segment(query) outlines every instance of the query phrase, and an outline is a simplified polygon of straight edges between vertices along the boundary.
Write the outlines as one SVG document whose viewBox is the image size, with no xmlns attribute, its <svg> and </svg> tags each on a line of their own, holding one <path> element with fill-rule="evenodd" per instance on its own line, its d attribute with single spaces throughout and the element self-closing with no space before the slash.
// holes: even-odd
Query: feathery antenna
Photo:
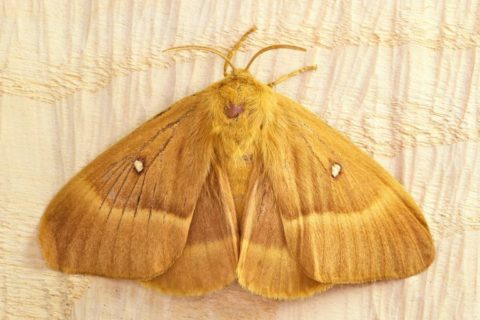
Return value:
<svg viewBox="0 0 480 320">
<path fill-rule="evenodd" d="M 224 76 L 227 76 L 228 66 L 232 67 L 232 73 L 235 73 L 237 69 L 234 65 L 232 61 L 233 58 L 249 35 L 257 30 L 256 26 L 254 26 L 245 33 L 242 36 L 235 44 L 230 51 L 226 55 L 217 49 L 206 46 L 194 45 L 179 46 L 163 50 L 163 52 L 186 50 L 195 49 L 213 53 L 221 57 L 225 61 L 224 68 Z M 262 54 L 268 51 L 276 49 L 288 49 L 302 51 L 306 51 L 306 49 L 298 46 L 286 44 L 275 44 L 263 48 L 256 52 L 246 65 L 245 70 L 248 70 L 252 63 Z M 280 77 L 274 81 L 267 84 L 272 87 L 290 78 L 307 71 L 313 71 L 317 69 L 316 64 L 311 66 L 307 66 L 293 71 Z"/>
<path fill-rule="evenodd" d="M 251 65 L 257 57 L 266 52 L 271 50 L 284 48 L 287 49 L 297 50 L 302 51 L 306 51 L 306 49 L 301 47 L 292 45 L 284 44 L 275 44 L 263 48 L 261 49 L 256 53 L 254 55 L 247 64 L 247 65 L 244 70 L 248 70 Z"/>
<path fill-rule="evenodd" d="M 314 71 L 317 69 L 317 65 L 312 65 L 310 66 L 306 66 L 299 69 L 297 69 L 287 74 L 280 76 L 279 78 L 272 82 L 268 83 L 268 86 L 273 87 L 282 82 L 301 73 L 309 71 Z"/>
<path fill-rule="evenodd" d="M 187 45 L 185 46 L 173 47 L 162 51 L 164 52 L 185 50 L 194 49 L 211 52 L 223 58 L 224 59 L 226 64 L 230 65 L 234 72 L 236 69 L 231 60 L 221 52 L 218 50 L 207 46 L 191 45 Z"/>
<path fill-rule="evenodd" d="M 244 34 L 242 36 L 236 43 L 228 53 L 227 57 L 232 60 L 234 56 L 237 52 L 241 46 L 244 41 L 246 40 L 249 35 L 257 30 L 257 28 L 258 27 L 254 26 L 251 28 Z M 228 75 L 227 74 L 227 63 L 225 63 L 224 66 L 224 76 Z"/>
</svg>

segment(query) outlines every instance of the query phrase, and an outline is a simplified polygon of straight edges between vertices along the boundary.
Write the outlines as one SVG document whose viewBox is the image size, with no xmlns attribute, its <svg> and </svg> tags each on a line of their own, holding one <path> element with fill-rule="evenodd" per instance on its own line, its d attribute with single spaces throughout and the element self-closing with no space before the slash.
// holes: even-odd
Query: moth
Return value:
<svg viewBox="0 0 480 320">
<path fill-rule="evenodd" d="M 424 270 L 431 264 L 435 254 L 432 238 L 421 210 L 397 180 L 347 138 L 299 104 L 274 90 L 275 85 L 301 72 L 313 70 L 315 66 L 296 70 L 269 84 L 257 81 L 248 70 L 252 62 L 266 51 L 282 48 L 306 50 L 296 46 L 279 44 L 266 47 L 256 53 L 245 68 L 236 68 L 231 61 L 242 43 L 256 28 L 251 28 L 226 55 L 213 48 L 198 46 L 175 47 L 169 50 L 198 49 L 213 52 L 225 60 L 223 79 L 197 93 L 182 99 L 138 128 L 97 157 L 62 188 L 49 204 L 40 222 L 39 239 L 45 260 L 51 268 L 65 272 L 137 280 L 164 293 L 175 295 L 202 295 L 222 288 L 236 280 L 247 290 L 265 297 L 277 299 L 293 299 L 324 291 L 337 284 L 352 284 L 408 277 Z"/>
</svg>

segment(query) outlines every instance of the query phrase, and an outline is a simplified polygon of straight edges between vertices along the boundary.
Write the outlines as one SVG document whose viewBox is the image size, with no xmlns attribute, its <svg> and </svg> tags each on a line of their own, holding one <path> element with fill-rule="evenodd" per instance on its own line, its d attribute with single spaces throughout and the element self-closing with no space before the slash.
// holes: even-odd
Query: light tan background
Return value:
<svg viewBox="0 0 480 320">
<path fill-rule="evenodd" d="M 184 1 L 150 0 L 146 1 L 30 0 L 32 1 L 0 1 L 0 318 L 11 319 L 255 319 L 480 319 L 480 313 L 480 42 L 480 4 L 479 0 L 465 1 Z M 69 276 L 49 270 L 42 259 L 36 238 L 37 223 L 48 201 L 69 178 L 108 146 L 179 98 L 193 93 L 221 78 L 223 62 L 218 58 L 202 52 L 182 53 L 173 58 L 161 50 L 176 45 L 196 43 L 227 50 L 253 23 L 259 28 L 234 60 L 240 66 L 261 46 L 281 42 L 308 47 L 306 54 L 282 50 L 265 54 L 251 67 L 259 79 L 265 81 L 307 64 L 319 64 L 318 71 L 297 77 L 278 86 L 277 90 L 297 100 L 343 132 L 380 162 L 401 181 L 423 208 L 435 239 L 438 256 L 428 271 L 405 280 L 336 288 L 308 299 L 290 302 L 270 301 L 250 294 L 236 285 L 202 298 L 174 298 L 161 295 L 134 282 L 82 276 Z"/>
</svg>

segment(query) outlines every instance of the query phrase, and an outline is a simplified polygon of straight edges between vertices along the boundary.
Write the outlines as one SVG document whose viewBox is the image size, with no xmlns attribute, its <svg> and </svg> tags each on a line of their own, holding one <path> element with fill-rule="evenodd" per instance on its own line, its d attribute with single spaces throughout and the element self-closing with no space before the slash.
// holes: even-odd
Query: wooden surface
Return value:
<svg viewBox="0 0 480 320">
<path fill-rule="evenodd" d="M 134 0 L 90 1 L 0 1 L 0 319 L 387 319 L 480 319 L 480 1 L 247 1 L 200 1 Z M 134 282 L 82 276 L 69 276 L 49 270 L 42 259 L 36 237 L 37 223 L 48 201 L 69 178 L 104 149 L 147 119 L 183 96 L 190 94 L 221 78 L 223 62 L 218 58 L 202 52 L 182 53 L 173 58 L 161 50 L 172 46 L 195 43 L 227 49 L 254 23 L 259 28 L 234 60 L 242 66 L 254 52 L 264 45 L 281 42 L 305 46 L 309 51 L 301 53 L 282 50 L 265 54 L 251 68 L 261 81 L 270 81 L 284 73 L 307 64 L 319 64 L 319 70 L 292 79 L 278 86 L 277 90 L 297 100 L 349 136 L 397 177 L 423 208 L 435 240 L 438 256 L 428 271 L 406 280 L 338 287 L 308 299 L 289 302 L 270 301 L 248 293 L 236 285 L 202 298 L 178 298 L 163 296 Z"/>
</svg>

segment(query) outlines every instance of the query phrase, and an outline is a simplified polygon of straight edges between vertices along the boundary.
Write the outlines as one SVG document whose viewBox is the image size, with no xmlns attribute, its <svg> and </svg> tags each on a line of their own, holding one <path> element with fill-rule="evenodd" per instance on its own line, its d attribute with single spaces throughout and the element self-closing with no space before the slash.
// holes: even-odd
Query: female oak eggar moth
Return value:
<svg viewBox="0 0 480 320">
<path fill-rule="evenodd" d="M 104 152 L 82 170 L 53 198 L 41 219 L 39 237 L 44 257 L 51 268 L 69 273 L 92 274 L 115 278 L 134 279 L 168 294 L 183 295 L 200 295 L 222 288 L 237 279 L 241 286 L 262 296 L 278 299 L 298 298 L 327 290 L 336 284 L 351 284 L 408 277 L 426 269 L 434 258 L 434 246 L 427 224 L 418 206 L 397 181 L 369 156 L 351 143 L 348 139 L 299 104 L 273 90 L 274 85 L 301 72 L 316 69 L 308 66 L 288 74 L 269 84 L 260 83 L 248 71 L 250 64 L 261 54 L 269 50 L 282 48 L 305 50 L 291 45 L 274 45 L 261 49 L 243 69 L 234 66 L 232 60 L 245 38 L 256 29 L 251 28 L 226 55 L 213 48 L 198 46 L 177 47 L 168 50 L 197 49 L 213 52 L 225 59 L 224 78 L 201 91 L 175 103 L 165 111 L 151 119 Z"/>
</svg>

